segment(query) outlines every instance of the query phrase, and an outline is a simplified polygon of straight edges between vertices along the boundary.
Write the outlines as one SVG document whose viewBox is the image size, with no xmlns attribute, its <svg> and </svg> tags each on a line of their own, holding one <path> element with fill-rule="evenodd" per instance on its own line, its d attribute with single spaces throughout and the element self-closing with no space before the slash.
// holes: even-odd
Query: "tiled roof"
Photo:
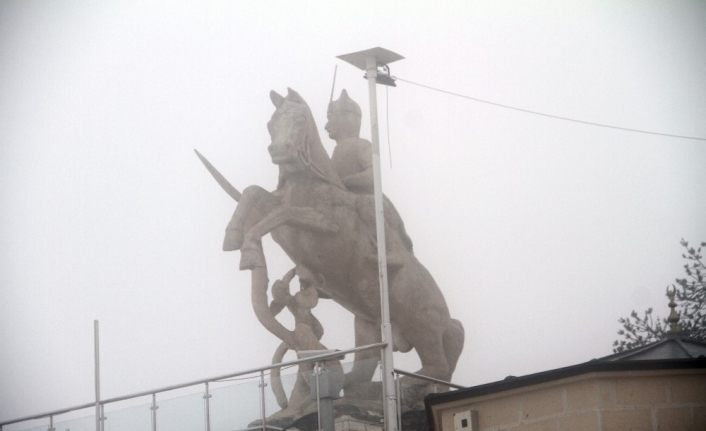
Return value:
<svg viewBox="0 0 706 431">
<path fill-rule="evenodd" d="M 607 356 L 599 359 L 601 361 L 628 361 L 651 360 L 686 359 L 706 358 L 706 343 L 679 336 L 670 336 L 662 340 L 637 348 Z"/>
</svg>

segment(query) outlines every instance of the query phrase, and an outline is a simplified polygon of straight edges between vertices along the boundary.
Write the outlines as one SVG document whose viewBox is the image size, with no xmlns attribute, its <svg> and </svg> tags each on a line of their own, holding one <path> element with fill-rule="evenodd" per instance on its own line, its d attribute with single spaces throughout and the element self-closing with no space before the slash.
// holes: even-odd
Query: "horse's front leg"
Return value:
<svg viewBox="0 0 706 431">
<path fill-rule="evenodd" d="M 260 239 L 265 235 L 283 224 L 287 224 L 315 232 L 327 234 L 337 233 L 339 229 L 338 225 L 323 213 L 310 207 L 301 207 L 281 206 L 272 210 L 261 220 L 247 230 L 241 250 L 241 256 L 240 269 L 251 269 L 265 265 L 261 251 Z"/>
<path fill-rule="evenodd" d="M 242 247 L 245 234 L 249 229 L 260 221 L 270 212 L 280 204 L 279 199 L 273 194 L 259 186 L 250 186 L 244 190 L 234 213 L 226 229 L 223 247 L 224 251 L 238 250 Z"/>
</svg>

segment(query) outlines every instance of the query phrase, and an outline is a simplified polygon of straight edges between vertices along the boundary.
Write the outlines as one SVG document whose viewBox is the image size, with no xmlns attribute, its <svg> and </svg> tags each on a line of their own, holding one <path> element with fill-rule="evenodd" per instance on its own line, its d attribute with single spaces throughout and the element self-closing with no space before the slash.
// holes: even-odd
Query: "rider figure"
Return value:
<svg viewBox="0 0 706 431">
<path fill-rule="evenodd" d="M 372 146 L 370 142 L 359 137 L 361 124 L 361 110 L 358 104 L 348 96 L 347 90 L 343 89 L 339 99 L 329 103 L 325 128 L 330 138 L 336 141 L 331 160 L 334 169 L 347 189 L 355 193 L 363 195 L 372 195 L 374 186 L 372 160 Z M 412 253 L 412 244 L 410 239 L 407 235 L 401 218 L 389 199 L 385 195 L 383 205 L 386 218 L 386 224 L 398 233 L 405 247 Z M 374 208 L 372 199 L 364 199 L 365 205 L 358 211 L 372 229 L 370 233 L 371 238 L 376 245 L 374 214 Z M 390 234 L 386 235 L 388 252 L 387 260 L 389 265 L 394 267 L 402 265 L 401 257 L 394 252 L 395 248 L 389 243 Z M 377 261 L 376 256 L 372 256 L 372 260 Z"/>
<path fill-rule="evenodd" d="M 328 108 L 327 116 L 328 120 L 325 126 L 330 138 L 337 141 L 331 159 L 334 169 L 347 189 L 356 193 L 367 194 L 373 193 L 372 147 L 370 142 L 359 137 L 361 122 L 361 110 L 358 104 L 350 98 L 344 89 L 339 99 L 335 101 L 331 101 Z"/>
</svg>

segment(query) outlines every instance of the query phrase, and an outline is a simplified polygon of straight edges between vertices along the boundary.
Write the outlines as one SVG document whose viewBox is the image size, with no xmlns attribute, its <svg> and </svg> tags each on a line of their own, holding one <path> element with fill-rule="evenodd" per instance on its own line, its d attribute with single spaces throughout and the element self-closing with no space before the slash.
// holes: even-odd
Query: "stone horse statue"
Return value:
<svg viewBox="0 0 706 431">
<path fill-rule="evenodd" d="M 316 286 L 319 297 L 332 299 L 355 315 L 355 346 L 380 342 L 380 306 L 377 263 L 369 257 L 378 253 L 364 233 L 375 220 L 367 220 L 360 208 L 372 205 L 372 196 L 356 194 L 345 189 L 332 167 L 330 159 L 322 144 L 310 109 L 300 95 L 289 88 L 286 98 L 272 91 L 270 97 L 276 109 L 267 125 L 272 142 L 268 148 L 272 162 L 279 166 L 279 182 L 276 190 L 269 192 L 258 186 L 249 186 L 240 194 L 211 166 L 209 170 L 229 194 L 239 202 L 227 229 L 223 246 L 224 250 L 241 250 L 240 267 L 253 272 L 253 305 L 260 310 L 267 309 L 265 260 L 260 239 L 269 233 L 298 267 L 302 267 L 323 281 Z M 386 240 L 399 250 L 401 262 L 391 269 L 389 276 L 389 300 L 395 350 L 406 352 L 414 348 L 421 359 L 422 368 L 416 373 L 446 381 L 450 380 L 463 347 L 464 331 L 460 322 L 451 318 L 443 296 L 431 275 L 404 244 L 404 240 L 394 226 L 389 226 Z M 366 359 L 378 357 L 378 351 L 366 351 L 356 354 L 352 371 L 345 376 L 345 388 L 371 381 L 377 363 Z M 292 340 L 292 335 L 280 325 L 276 329 L 283 341 Z M 260 321 L 272 323 L 269 313 L 260 313 Z"/>
</svg>

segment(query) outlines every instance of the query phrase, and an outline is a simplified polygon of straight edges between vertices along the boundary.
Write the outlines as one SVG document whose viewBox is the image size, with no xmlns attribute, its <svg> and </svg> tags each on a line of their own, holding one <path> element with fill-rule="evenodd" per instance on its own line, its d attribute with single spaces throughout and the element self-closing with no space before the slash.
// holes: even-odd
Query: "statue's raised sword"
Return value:
<svg viewBox="0 0 706 431">
<path fill-rule="evenodd" d="M 296 345 L 294 337 L 294 332 L 287 329 L 279 322 L 275 318 L 268 306 L 267 292 L 268 288 L 268 278 L 265 266 L 252 269 L 252 280 L 251 297 L 254 310 L 257 318 L 266 328 L 290 346 Z M 236 188 L 231 185 L 228 181 L 204 156 L 194 149 L 196 154 L 210 173 L 227 194 L 231 196 L 235 201 L 239 201 L 241 194 Z"/>
<path fill-rule="evenodd" d="M 233 186 L 229 182 L 198 150 L 194 149 L 194 151 L 209 172 L 225 192 L 230 196 L 237 202 L 241 198 L 241 193 Z"/>
</svg>

